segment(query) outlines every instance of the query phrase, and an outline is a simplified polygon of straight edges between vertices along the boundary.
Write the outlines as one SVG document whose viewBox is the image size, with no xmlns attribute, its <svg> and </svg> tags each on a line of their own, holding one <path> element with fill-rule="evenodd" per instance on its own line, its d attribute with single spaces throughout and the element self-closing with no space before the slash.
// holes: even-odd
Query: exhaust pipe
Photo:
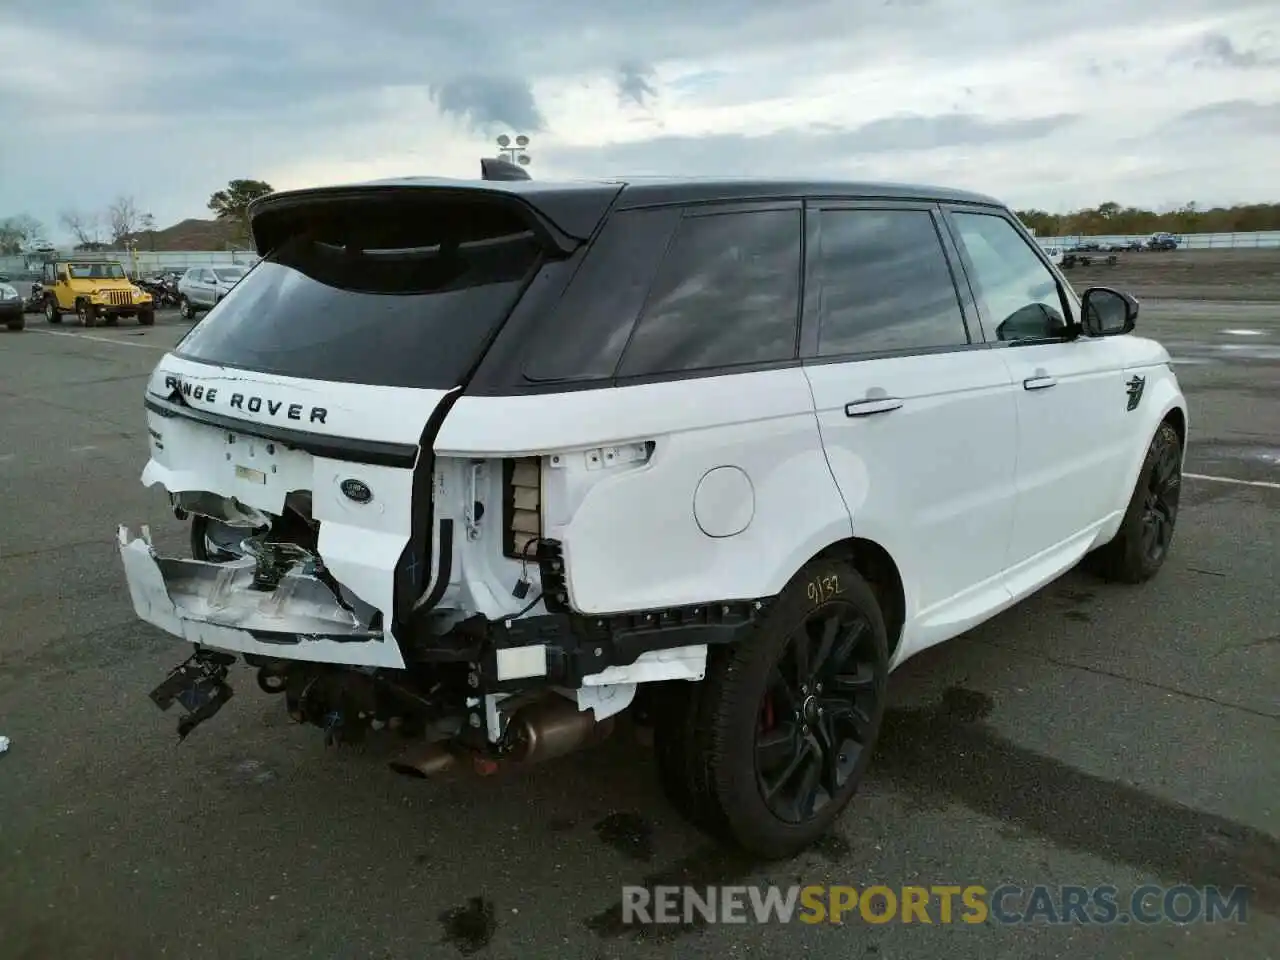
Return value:
<svg viewBox="0 0 1280 960">
<path fill-rule="evenodd" d="M 408 750 L 390 764 L 391 770 L 406 776 L 425 779 L 444 772 L 452 767 L 456 761 L 456 756 L 441 742 L 430 742 Z"/>
<path fill-rule="evenodd" d="M 508 730 L 509 756 L 518 762 L 535 763 L 565 755 L 603 740 L 612 733 L 614 726 L 613 716 L 597 723 L 592 710 L 580 711 L 575 703 L 563 697 L 554 694 L 522 709 L 513 716 Z"/>
</svg>

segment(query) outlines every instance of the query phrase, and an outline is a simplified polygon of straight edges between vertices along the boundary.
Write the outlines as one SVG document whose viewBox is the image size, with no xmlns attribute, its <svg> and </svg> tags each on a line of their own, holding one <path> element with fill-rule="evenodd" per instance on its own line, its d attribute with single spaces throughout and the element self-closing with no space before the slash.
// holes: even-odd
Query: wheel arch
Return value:
<svg viewBox="0 0 1280 960">
<path fill-rule="evenodd" d="M 1180 404 L 1174 404 L 1165 414 L 1160 424 L 1169 423 L 1177 433 L 1182 450 L 1185 457 L 1187 437 L 1187 415 L 1184 406 Z"/>
<path fill-rule="evenodd" d="M 837 558 L 850 562 L 867 581 L 875 593 L 885 620 L 890 660 L 896 655 L 901 640 L 906 617 L 906 601 L 904 584 L 897 564 L 888 550 L 874 540 L 858 537 L 850 537 L 831 544 L 819 551 L 811 560 Z"/>
</svg>

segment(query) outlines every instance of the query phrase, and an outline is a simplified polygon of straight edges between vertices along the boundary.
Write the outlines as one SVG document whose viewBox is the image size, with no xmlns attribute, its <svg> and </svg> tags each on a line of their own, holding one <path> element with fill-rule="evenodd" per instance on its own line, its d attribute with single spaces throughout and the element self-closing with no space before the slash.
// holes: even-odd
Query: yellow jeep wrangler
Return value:
<svg viewBox="0 0 1280 960">
<path fill-rule="evenodd" d="M 133 282 L 119 261 L 87 258 L 66 260 L 56 259 L 44 262 L 42 279 L 45 293 L 45 315 L 49 323 L 60 323 L 64 312 L 74 312 L 81 326 L 92 327 L 101 322 L 107 325 L 116 325 L 120 318 L 136 317 L 140 325 L 149 326 L 155 323 L 155 305 L 151 295 Z"/>
</svg>

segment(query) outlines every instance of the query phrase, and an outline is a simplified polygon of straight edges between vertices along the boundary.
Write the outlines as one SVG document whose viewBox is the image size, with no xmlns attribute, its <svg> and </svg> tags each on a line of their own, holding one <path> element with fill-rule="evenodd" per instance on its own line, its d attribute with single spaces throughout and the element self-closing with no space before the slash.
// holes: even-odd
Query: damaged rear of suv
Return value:
<svg viewBox="0 0 1280 960">
<path fill-rule="evenodd" d="M 488 161 L 483 181 L 404 180 L 272 194 L 250 210 L 259 262 L 156 367 L 145 394 L 151 453 L 141 480 L 168 491 L 177 518 L 190 522 L 191 558 L 160 557 L 147 532 L 119 528 L 119 549 L 138 616 L 195 646 L 193 655 L 151 694 L 162 709 L 181 703 L 183 737 L 230 699 L 229 670 L 239 659 L 256 669 L 260 688 L 283 696 L 290 715 L 342 743 L 388 728 L 409 741 L 394 769 L 424 777 L 468 756 L 485 764 L 560 756 L 606 736 L 624 709 L 653 725 L 658 773 L 671 801 L 699 827 L 767 856 L 788 856 L 818 838 L 851 799 L 876 743 L 890 666 L 989 617 L 1111 538 L 1133 554 L 1123 513 L 1157 419 L 1182 403 L 1164 353 L 1152 345 L 1098 352 L 1110 378 L 1141 366 L 1149 403 L 1126 422 L 1108 409 L 1088 452 L 1066 450 L 1064 462 L 1106 474 L 1086 504 L 1041 494 L 1027 502 L 1015 565 L 1006 549 L 1020 490 L 1014 473 L 1020 388 L 997 339 L 982 295 L 946 206 L 994 221 L 990 259 L 1008 248 L 1001 223 L 1035 249 L 1007 210 L 988 198 L 869 185 L 684 182 L 539 184 Z M 1059 288 L 1054 301 L 1001 291 L 1019 322 L 1103 331 L 1040 253 L 1034 290 Z M 882 322 L 874 337 L 818 323 L 875 281 L 890 284 L 893 298 L 853 311 L 858 323 Z M 1132 329 L 1130 300 L 1091 290 L 1106 307 Z M 948 472 L 946 488 L 924 482 L 929 470 Z M 1149 431 L 1139 450 L 1122 430 Z M 854 249 L 839 272 L 823 263 Z"/>
</svg>

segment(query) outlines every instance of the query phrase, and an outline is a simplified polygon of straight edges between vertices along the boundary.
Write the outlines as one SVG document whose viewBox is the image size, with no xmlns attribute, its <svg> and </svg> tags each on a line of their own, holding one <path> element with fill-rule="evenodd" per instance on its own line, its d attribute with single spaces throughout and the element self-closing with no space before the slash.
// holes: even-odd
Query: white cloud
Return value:
<svg viewBox="0 0 1280 960">
<path fill-rule="evenodd" d="M 1280 103 L 1280 19 L 1271 0 L 1113 0 L 1082 17 L 1078 7 L 1011 0 L 796 0 L 784 5 L 748 0 L 642 6 L 615 0 L 567 0 L 541 5 L 499 0 L 480 5 L 406 5 L 398 0 L 278 0 L 273 5 L 227 0 L 157 9 L 143 0 L 9 0 L 0 16 L 0 215 L 29 211 L 54 228 L 60 209 L 103 207 L 118 193 L 131 193 L 163 223 L 205 214 L 205 200 L 232 177 L 264 178 L 278 188 L 406 174 L 473 176 L 499 130 L 522 123 L 531 135 L 535 177 L 646 173 L 814 175 L 939 182 L 987 191 L 1018 205 L 1058 209 L 1106 201 L 1152 205 L 1274 199 L 1273 163 L 1280 136 L 1273 104 Z M 123 58 L 113 48 L 65 34 L 78 9 L 143 39 Z M 57 62 L 45 56 L 55 36 L 61 48 Z M 1176 119 L 1196 110 L 1210 110 L 1192 123 Z"/>
</svg>

